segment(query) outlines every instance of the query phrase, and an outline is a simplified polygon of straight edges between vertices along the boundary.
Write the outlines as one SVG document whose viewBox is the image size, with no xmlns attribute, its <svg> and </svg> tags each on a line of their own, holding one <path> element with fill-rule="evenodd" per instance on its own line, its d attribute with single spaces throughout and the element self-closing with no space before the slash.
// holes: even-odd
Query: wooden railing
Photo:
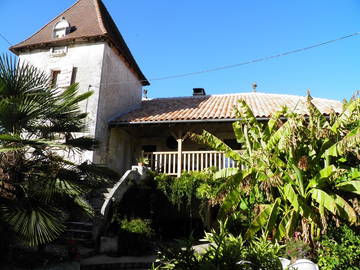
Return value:
<svg viewBox="0 0 360 270">
<path fill-rule="evenodd" d="M 236 162 L 226 157 L 223 153 L 215 151 L 181 151 L 181 159 L 178 158 L 178 152 L 148 152 L 144 153 L 144 157 L 148 159 L 149 167 L 153 170 L 170 175 L 177 175 L 179 176 L 181 172 L 186 171 L 200 171 L 206 168 L 212 167 L 216 167 L 218 169 L 238 167 L 237 166 Z"/>
</svg>

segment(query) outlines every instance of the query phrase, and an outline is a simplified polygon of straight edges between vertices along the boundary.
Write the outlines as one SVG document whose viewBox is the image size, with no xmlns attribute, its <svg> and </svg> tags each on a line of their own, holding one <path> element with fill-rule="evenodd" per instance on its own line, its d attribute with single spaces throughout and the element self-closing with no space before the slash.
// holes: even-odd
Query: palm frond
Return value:
<svg viewBox="0 0 360 270">
<path fill-rule="evenodd" d="M 25 207 L 21 206 L 2 205 L 0 208 L 0 217 L 6 222 L 11 225 L 11 227 L 28 246 L 36 246 L 48 243 L 58 238 L 65 228 L 60 212 L 54 208 L 44 205 L 29 205 Z"/>
</svg>

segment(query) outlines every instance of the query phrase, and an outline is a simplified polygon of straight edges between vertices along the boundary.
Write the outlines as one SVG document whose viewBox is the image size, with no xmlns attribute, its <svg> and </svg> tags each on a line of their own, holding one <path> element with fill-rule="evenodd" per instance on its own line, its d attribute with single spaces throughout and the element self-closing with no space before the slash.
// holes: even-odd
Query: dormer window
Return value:
<svg viewBox="0 0 360 270">
<path fill-rule="evenodd" d="M 60 21 L 55 24 L 53 32 L 53 37 L 56 38 L 61 38 L 66 36 L 70 31 L 70 25 L 68 21 L 63 17 Z"/>
</svg>

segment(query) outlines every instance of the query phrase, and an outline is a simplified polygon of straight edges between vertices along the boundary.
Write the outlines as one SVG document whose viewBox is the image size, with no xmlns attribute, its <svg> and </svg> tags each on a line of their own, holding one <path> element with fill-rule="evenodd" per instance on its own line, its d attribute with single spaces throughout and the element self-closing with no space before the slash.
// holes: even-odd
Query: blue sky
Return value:
<svg viewBox="0 0 360 270">
<path fill-rule="evenodd" d="M 237 0 L 120 0 L 103 0 L 118 26 L 129 47 L 146 77 L 149 79 L 225 66 L 292 50 L 360 31 L 360 0 Z M 191 95 L 192 87 L 205 87 L 207 94 L 219 94 L 251 91 L 251 84 L 256 81 L 259 92 L 304 95 L 309 88 L 313 96 L 340 100 L 351 97 L 354 92 L 360 88 L 360 36 L 351 38 L 308 51 L 263 62 L 215 72 L 169 80 L 153 81 L 148 88 L 150 97 L 186 96 Z M 17 0 L 0 0 L 0 9 L 2 13 L 2 21 L 0 31 L 11 43 L 16 44 L 32 34 L 76 1 L 74 0 Z M 0 37 L 0 53 L 7 52 L 8 44 Z"/>
</svg>

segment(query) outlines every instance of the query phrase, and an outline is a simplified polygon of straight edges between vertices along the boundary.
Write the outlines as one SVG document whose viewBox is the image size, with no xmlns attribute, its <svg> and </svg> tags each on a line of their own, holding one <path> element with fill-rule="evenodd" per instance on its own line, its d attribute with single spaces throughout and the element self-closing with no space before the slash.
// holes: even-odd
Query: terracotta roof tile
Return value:
<svg viewBox="0 0 360 270">
<path fill-rule="evenodd" d="M 117 27 L 111 16 L 104 5 L 101 0 L 78 0 L 75 4 L 56 17 L 32 36 L 16 45 L 10 47 L 10 50 L 17 54 L 27 48 L 36 48 L 44 46 L 44 44 L 62 44 L 70 41 L 79 40 L 86 38 L 101 38 L 109 41 L 117 48 L 119 52 L 125 59 L 134 71 L 138 74 L 139 78 L 143 83 L 143 85 L 150 85 L 141 71 L 131 53 Z M 55 24 L 64 17 L 69 22 L 72 28 L 71 32 L 62 38 L 57 38 L 53 37 L 53 31 Z"/>
<path fill-rule="evenodd" d="M 305 106 L 306 97 L 301 96 L 259 93 L 251 93 L 245 93 L 221 95 L 169 98 L 160 98 L 142 101 L 141 106 L 133 111 L 122 115 L 112 121 L 111 124 L 148 123 L 172 121 L 207 120 L 217 120 L 221 121 L 235 119 L 234 107 L 236 106 L 238 100 L 242 99 L 246 101 L 253 111 L 256 117 L 261 118 L 267 118 L 283 106 L 288 106 L 290 110 L 307 115 L 306 104 Z M 324 115 L 328 115 L 333 110 L 339 113 L 342 109 L 342 104 L 340 101 L 318 98 L 314 98 L 313 102 Z"/>
</svg>

